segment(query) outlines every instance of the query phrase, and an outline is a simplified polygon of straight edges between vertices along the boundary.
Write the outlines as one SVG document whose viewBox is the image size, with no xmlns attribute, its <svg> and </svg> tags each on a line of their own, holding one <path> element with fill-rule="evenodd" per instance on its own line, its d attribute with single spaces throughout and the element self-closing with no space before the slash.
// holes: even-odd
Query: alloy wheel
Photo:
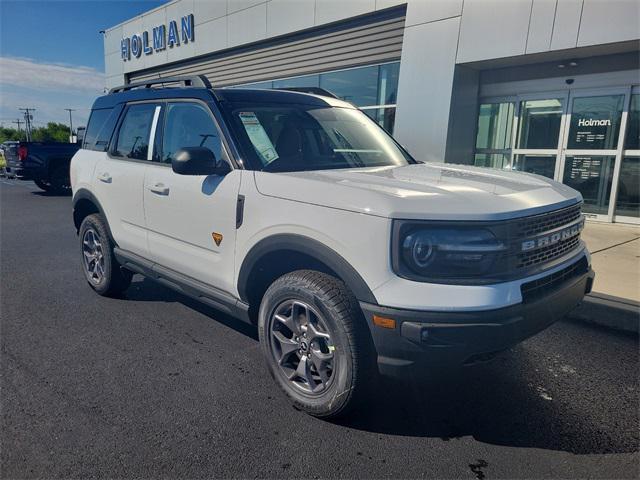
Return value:
<svg viewBox="0 0 640 480">
<path fill-rule="evenodd" d="M 319 313 L 309 305 L 299 300 L 287 300 L 279 305 L 274 311 L 270 320 L 270 329 L 271 353 L 281 373 L 294 387 L 309 395 L 318 395 L 325 391 L 332 383 L 336 369 L 335 345 L 325 321 Z"/>
<path fill-rule="evenodd" d="M 83 262 L 87 276 L 92 283 L 97 285 L 101 283 L 104 277 L 105 273 L 104 253 L 102 243 L 99 236 L 93 228 L 88 228 L 84 233 L 82 242 Z"/>
</svg>

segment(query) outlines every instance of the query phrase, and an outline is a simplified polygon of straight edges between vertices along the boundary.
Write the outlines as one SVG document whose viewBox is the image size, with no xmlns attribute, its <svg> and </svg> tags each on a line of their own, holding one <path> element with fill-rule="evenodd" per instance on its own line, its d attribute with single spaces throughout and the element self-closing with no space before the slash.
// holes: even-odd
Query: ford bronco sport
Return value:
<svg viewBox="0 0 640 480">
<path fill-rule="evenodd" d="M 214 89 L 203 77 L 163 79 L 120 87 L 95 100 L 82 148 L 72 159 L 73 217 L 79 236 L 84 273 L 90 286 L 100 295 L 118 295 L 129 286 L 133 273 L 142 274 L 227 313 L 258 325 L 260 341 L 271 376 L 297 407 L 317 416 L 336 416 L 358 401 L 376 374 L 392 376 L 480 362 L 547 327 L 578 304 L 594 281 L 588 253 L 579 235 L 584 224 L 579 193 L 564 185 L 536 175 L 447 164 L 424 164 L 413 159 L 394 139 L 353 105 L 328 96 L 276 90 Z"/>
</svg>

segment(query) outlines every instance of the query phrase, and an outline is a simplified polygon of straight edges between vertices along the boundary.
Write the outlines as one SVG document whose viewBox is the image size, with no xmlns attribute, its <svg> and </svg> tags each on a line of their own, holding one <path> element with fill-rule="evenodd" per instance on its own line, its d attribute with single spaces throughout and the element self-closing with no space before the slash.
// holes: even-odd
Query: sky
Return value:
<svg viewBox="0 0 640 480">
<path fill-rule="evenodd" d="M 35 126 L 42 126 L 51 120 L 68 124 L 70 115 L 64 108 L 77 109 L 73 113 L 74 128 L 86 124 L 92 103 L 104 90 L 104 63 L 102 30 L 116 25 L 137 15 L 161 5 L 167 1 L 143 0 L 54 0 L 42 1 L 20 0 L 0 0 L 0 125 L 16 127 L 14 121 L 22 116 L 18 108 L 28 107 L 37 109 L 33 112 Z"/>
</svg>

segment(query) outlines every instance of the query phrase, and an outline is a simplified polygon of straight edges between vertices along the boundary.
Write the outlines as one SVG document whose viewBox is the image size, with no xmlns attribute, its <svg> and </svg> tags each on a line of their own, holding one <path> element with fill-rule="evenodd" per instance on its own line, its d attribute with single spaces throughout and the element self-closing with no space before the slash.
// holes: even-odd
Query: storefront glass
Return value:
<svg viewBox="0 0 640 480">
<path fill-rule="evenodd" d="M 552 179 L 554 178 L 556 159 L 556 155 L 523 155 L 515 155 L 514 160 L 513 169 L 516 170 L 541 175 Z"/>
<path fill-rule="evenodd" d="M 495 103 L 481 104 L 479 109 L 478 126 L 476 145 L 477 150 L 489 149 L 494 150 L 505 150 L 511 148 L 511 140 L 514 109 L 514 105 L 511 101 L 504 103 Z"/>
<path fill-rule="evenodd" d="M 393 132 L 398 85 L 398 81 L 400 62 L 395 62 L 384 64 L 350 69 L 256 83 L 241 85 L 236 87 L 271 89 L 297 87 L 320 87 L 357 106 L 389 132 Z"/>
<path fill-rule="evenodd" d="M 630 106 L 627 119 L 627 129 L 625 137 L 624 150 L 624 155 L 621 164 L 616 203 L 616 215 L 636 218 L 640 218 L 640 94 L 633 94 L 631 97 Z"/>
<path fill-rule="evenodd" d="M 510 155 L 506 154 L 497 154 L 477 153 L 474 158 L 474 162 L 475 166 L 487 167 L 492 168 L 508 168 L 510 159 Z"/>
<path fill-rule="evenodd" d="M 604 96 L 577 97 L 573 101 L 567 149 L 578 149 L 582 150 L 605 149 L 613 150 L 617 148 L 618 138 L 624 100 L 624 95 L 608 95 Z"/>
<path fill-rule="evenodd" d="M 565 161 L 563 183 L 579 191 L 582 195 L 584 199 L 584 211 L 588 213 L 606 215 L 608 211 L 613 175 L 615 156 L 579 155 L 581 156 L 566 156 Z"/>
<path fill-rule="evenodd" d="M 562 99 L 544 99 L 542 100 L 529 100 L 521 102 L 520 111 L 520 121 L 517 148 L 522 149 L 555 149 L 558 145 L 563 109 Z"/>
<path fill-rule="evenodd" d="M 635 217 L 640 217 L 640 156 L 629 156 L 622 159 L 616 204 L 616 215 Z"/>
</svg>

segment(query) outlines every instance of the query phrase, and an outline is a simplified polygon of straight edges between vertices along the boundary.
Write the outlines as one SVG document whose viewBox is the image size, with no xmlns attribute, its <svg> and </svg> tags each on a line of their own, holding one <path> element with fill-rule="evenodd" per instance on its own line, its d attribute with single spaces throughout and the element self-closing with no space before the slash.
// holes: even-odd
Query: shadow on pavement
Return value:
<svg viewBox="0 0 640 480">
<path fill-rule="evenodd" d="M 536 383 L 540 381 L 538 369 L 542 367 L 542 358 L 521 345 L 504 353 L 492 362 L 446 373 L 426 380 L 422 375 L 407 381 L 380 380 L 364 406 L 335 423 L 348 428 L 389 435 L 439 438 L 454 442 L 460 437 L 471 436 L 478 441 L 504 446 L 548 449 L 579 454 L 625 453 L 638 451 L 638 401 L 626 411 L 609 411 L 611 405 L 610 398 L 587 385 L 573 385 L 567 380 L 559 380 L 558 388 L 567 392 L 571 401 L 548 400 L 537 390 Z M 163 302 L 179 302 L 257 341 L 257 329 L 145 278 L 133 283 L 124 296 L 128 300 Z M 584 329 L 604 336 L 611 335 L 637 343 L 637 338 L 588 325 L 571 322 L 568 327 Z M 596 424 L 584 414 L 585 407 L 590 412 L 605 412 L 607 424 Z M 609 392 L 614 396 L 620 392 Z"/>
<path fill-rule="evenodd" d="M 123 295 L 123 299 L 138 301 L 168 302 L 166 303 L 178 302 L 238 332 L 257 341 L 258 337 L 257 328 L 232 317 L 187 296 L 165 287 L 150 279 L 136 276 L 131 285 Z"/>
</svg>

